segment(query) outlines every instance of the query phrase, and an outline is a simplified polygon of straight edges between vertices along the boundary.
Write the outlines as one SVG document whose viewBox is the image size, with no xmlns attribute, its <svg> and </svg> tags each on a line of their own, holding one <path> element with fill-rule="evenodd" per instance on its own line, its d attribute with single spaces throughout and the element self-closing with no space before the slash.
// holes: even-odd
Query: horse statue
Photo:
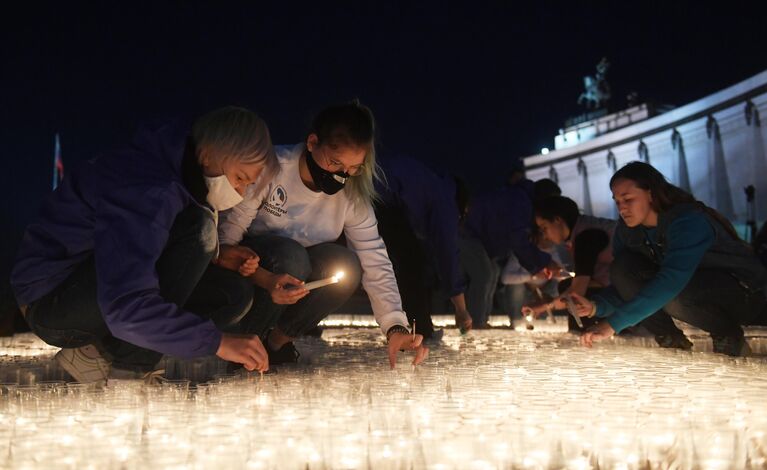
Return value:
<svg viewBox="0 0 767 470">
<path fill-rule="evenodd" d="M 587 109 L 598 109 L 604 106 L 611 97 L 610 87 L 606 80 L 606 74 L 610 64 L 605 57 L 596 66 L 597 73 L 593 76 L 586 76 L 583 78 L 585 90 L 579 97 L 577 102 L 580 106 L 585 100 L 585 105 Z"/>
</svg>

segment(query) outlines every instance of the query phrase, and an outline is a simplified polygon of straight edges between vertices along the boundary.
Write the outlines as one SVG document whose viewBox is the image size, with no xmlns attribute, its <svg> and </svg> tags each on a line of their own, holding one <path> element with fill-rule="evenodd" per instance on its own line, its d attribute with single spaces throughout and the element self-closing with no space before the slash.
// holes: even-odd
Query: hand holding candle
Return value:
<svg viewBox="0 0 767 470">
<path fill-rule="evenodd" d="M 564 296 L 564 300 L 566 304 L 568 311 L 574 319 L 579 328 L 583 328 L 583 324 L 577 310 L 578 310 L 573 299 L 569 296 Z"/>
<path fill-rule="evenodd" d="M 303 285 L 306 290 L 312 290 L 321 287 L 340 282 L 341 278 L 343 278 L 344 274 L 341 270 L 334 275 L 328 278 L 323 279 L 310 282 Z"/>
</svg>

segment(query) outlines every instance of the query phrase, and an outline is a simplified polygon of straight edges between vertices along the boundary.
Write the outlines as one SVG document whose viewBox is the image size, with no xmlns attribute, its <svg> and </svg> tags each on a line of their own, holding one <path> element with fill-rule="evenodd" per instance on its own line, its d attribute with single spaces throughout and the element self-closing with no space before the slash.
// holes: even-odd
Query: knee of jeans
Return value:
<svg viewBox="0 0 767 470">
<path fill-rule="evenodd" d="M 469 283 L 478 286 L 483 286 L 483 289 L 488 289 L 492 286 L 494 287 L 493 277 L 489 271 L 482 269 L 484 270 L 477 271 L 473 273 L 469 276 Z"/>
<path fill-rule="evenodd" d="M 260 251 L 269 251 L 262 253 L 256 250 L 262 260 L 261 265 L 273 272 L 277 274 L 282 274 L 286 273 L 301 280 L 306 280 L 311 273 L 311 264 L 309 255 L 306 249 L 301 244 L 294 240 L 283 237 L 275 237 L 275 240 L 266 247 L 262 247 Z"/>
<path fill-rule="evenodd" d="M 216 253 L 218 236 L 216 224 L 213 215 L 207 211 L 201 208 L 190 208 L 186 208 L 187 214 L 184 218 L 189 224 L 182 228 L 185 232 L 196 236 L 203 253 L 212 258 Z"/>
<path fill-rule="evenodd" d="M 313 276 L 319 279 L 332 276 L 339 272 L 344 272 L 342 280 L 333 290 L 338 291 L 340 290 L 353 292 L 360 283 L 362 276 L 362 268 L 358 256 L 351 250 L 341 245 L 330 243 L 327 243 L 310 248 L 309 254 L 313 265 Z"/>
<path fill-rule="evenodd" d="M 200 239 L 201 245 L 206 255 L 215 256 L 218 245 L 218 239 L 217 228 L 215 222 L 212 218 L 206 217 L 200 222 Z"/>
<path fill-rule="evenodd" d="M 247 278 L 241 277 L 228 284 L 227 289 L 227 296 L 228 304 L 221 318 L 216 319 L 216 323 L 219 328 L 223 328 L 237 324 L 248 312 L 252 308 L 254 297 L 254 291 L 252 283 Z"/>
<path fill-rule="evenodd" d="M 344 290 L 351 292 L 354 292 L 360 284 L 362 276 L 362 268 L 358 256 L 352 251 L 346 248 L 340 247 L 343 249 L 338 251 L 337 269 L 344 272 L 343 283 Z"/>
</svg>

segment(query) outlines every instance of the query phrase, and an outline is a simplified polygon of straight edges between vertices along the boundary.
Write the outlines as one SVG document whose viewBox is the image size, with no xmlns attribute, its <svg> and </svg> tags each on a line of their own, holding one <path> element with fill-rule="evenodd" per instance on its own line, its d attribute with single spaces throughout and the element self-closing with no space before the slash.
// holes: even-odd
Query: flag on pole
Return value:
<svg viewBox="0 0 767 470">
<path fill-rule="evenodd" d="M 55 136 L 54 163 L 53 170 L 53 190 L 55 190 L 60 182 L 63 180 L 64 174 L 64 167 L 63 162 L 61 156 L 61 150 L 59 134 L 57 133 Z"/>
</svg>

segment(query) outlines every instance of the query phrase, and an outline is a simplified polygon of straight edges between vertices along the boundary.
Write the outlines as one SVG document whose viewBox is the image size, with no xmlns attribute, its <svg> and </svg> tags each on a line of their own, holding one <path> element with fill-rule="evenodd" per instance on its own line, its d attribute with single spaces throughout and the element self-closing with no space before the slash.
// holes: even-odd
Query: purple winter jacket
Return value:
<svg viewBox="0 0 767 470">
<path fill-rule="evenodd" d="M 68 175 L 44 205 L 37 220 L 28 226 L 21 243 L 10 279 L 19 305 L 30 304 L 50 292 L 68 277 L 81 262 L 94 255 L 97 275 L 98 304 L 110 332 L 117 338 L 154 351 L 185 358 L 214 354 L 221 342 L 221 334 L 213 323 L 164 300 L 161 296 L 155 265 L 165 247 L 176 216 L 190 204 L 198 204 L 182 183 L 182 161 L 190 129 L 189 122 L 167 121 L 139 129 L 130 145 L 86 162 Z"/>
</svg>

